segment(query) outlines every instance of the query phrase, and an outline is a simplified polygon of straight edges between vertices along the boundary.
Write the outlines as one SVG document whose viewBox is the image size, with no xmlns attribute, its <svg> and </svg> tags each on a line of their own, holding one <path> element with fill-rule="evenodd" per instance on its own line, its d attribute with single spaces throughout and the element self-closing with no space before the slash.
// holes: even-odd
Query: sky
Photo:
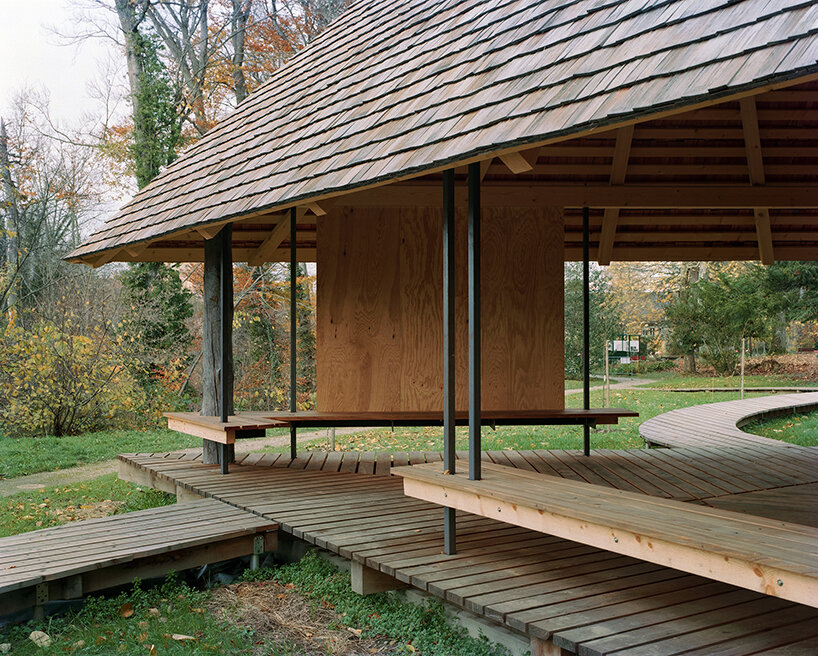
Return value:
<svg viewBox="0 0 818 656">
<path fill-rule="evenodd" d="M 50 94 L 52 115 L 59 119 L 70 122 L 78 118 L 85 112 L 92 111 L 95 105 L 88 90 L 88 85 L 99 73 L 101 62 L 117 57 L 113 43 L 100 39 L 88 39 L 79 44 L 68 44 L 53 32 L 54 28 L 62 32 L 72 32 L 71 17 L 76 14 L 76 3 L 71 0 L 0 0 L 0 63 L 0 115 L 7 112 L 13 96 L 27 86 L 47 89 Z"/>
</svg>

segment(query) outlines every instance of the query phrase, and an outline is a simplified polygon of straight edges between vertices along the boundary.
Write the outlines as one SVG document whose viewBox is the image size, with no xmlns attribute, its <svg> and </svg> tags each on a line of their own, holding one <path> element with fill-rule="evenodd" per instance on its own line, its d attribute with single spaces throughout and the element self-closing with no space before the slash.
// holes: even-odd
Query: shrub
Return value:
<svg viewBox="0 0 818 656">
<path fill-rule="evenodd" d="M 11 437 L 39 434 L 61 435 L 78 433 L 107 427 L 116 416 L 120 422 L 123 415 L 134 417 L 146 403 L 139 388 L 123 366 L 104 326 L 87 334 L 77 334 L 70 330 L 71 324 L 59 326 L 55 322 L 39 319 L 26 329 L 17 325 L 8 326 L 0 335 L 0 421 L 4 433 Z"/>
</svg>

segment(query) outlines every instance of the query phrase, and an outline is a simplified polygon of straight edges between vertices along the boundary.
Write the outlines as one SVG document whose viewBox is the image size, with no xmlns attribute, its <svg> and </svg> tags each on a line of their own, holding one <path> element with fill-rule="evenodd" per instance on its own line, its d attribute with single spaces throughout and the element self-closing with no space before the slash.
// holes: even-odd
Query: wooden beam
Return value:
<svg viewBox="0 0 818 656">
<path fill-rule="evenodd" d="M 761 262 L 765 265 L 772 265 L 775 261 L 769 212 L 766 208 L 755 208 L 755 224 Z"/>
<path fill-rule="evenodd" d="M 618 129 L 612 162 L 610 180 L 610 185 L 624 185 L 634 130 L 633 124 Z M 609 265 L 615 240 L 619 214 L 619 208 L 605 208 L 599 247 L 598 260 L 599 265 Z"/>
<path fill-rule="evenodd" d="M 281 220 L 273 229 L 269 235 L 252 255 L 248 259 L 248 263 L 252 266 L 258 266 L 270 260 L 272 255 L 288 235 L 290 227 L 289 221 Z"/>
<path fill-rule="evenodd" d="M 530 150 L 512 152 L 500 155 L 500 159 L 511 172 L 515 174 L 523 173 L 532 171 L 539 155 L 540 148 L 528 149 Z M 483 174 L 481 169 L 481 175 Z"/>
<path fill-rule="evenodd" d="M 537 184 L 525 182 L 487 183 L 482 186 L 482 203 L 484 207 L 530 207 L 557 206 L 576 208 L 586 206 L 600 208 L 610 207 L 647 209 L 654 208 L 737 208 L 818 208 L 818 184 L 783 185 L 715 184 L 711 185 L 579 184 Z M 336 205 L 356 207 L 438 207 L 440 203 L 440 183 L 410 182 L 360 192 L 339 197 Z M 466 204 L 466 188 L 462 185 L 455 188 L 457 206 Z"/>
</svg>

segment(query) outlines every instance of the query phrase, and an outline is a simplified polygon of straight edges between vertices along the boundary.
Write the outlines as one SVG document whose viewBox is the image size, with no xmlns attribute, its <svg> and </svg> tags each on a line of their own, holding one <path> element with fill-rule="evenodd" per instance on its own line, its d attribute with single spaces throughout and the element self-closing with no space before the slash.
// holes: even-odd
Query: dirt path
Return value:
<svg viewBox="0 0 818 656">
<path fill-rule="evenodd" d="M 56 471 L 44 472 L 0 481 L 0 498 L 31 490 L 35 490 L 47 487 L 63 485 L 99 477 L 116 471 L 116 460 L 106 461 L 79 466 Z M 241 453 L 263 448 L 288 445 L 290 436 L 278 436 L 241 441 L 238 446 Z M 656 382 L 648 379 L 612 378 L 611 390 L 631 388 Z M 327 429 L 300 434 L 297 439 L 299 444 L 321 439 L 326 439 L 328 434 Z M 336 429 L 336 435 L 350 434 L 364 430 L 357 428 Z M 566 395 L 582 393 L 582 389 L 574 389 L 565 391 Z M 602 385 L 590 387 L 591 391 L 604 389 Z"/>
</svg>

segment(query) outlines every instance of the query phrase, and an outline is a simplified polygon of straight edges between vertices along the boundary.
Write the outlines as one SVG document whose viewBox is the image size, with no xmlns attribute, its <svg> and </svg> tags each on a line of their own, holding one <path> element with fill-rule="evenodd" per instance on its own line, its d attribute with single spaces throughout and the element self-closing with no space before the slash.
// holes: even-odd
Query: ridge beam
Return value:
<svg viewBox="0 0 818 656">
<path fill-rule="evenodd" d="M 750 183 L 756 185 L 764 185 L 766 181 L 765 177 L 756 102 L 754 97 L 749 97 L 740 100 L 740 109 Z M 754 207 L 756 231 L 760 259 L 764 265 L 772 265 L 775 261 L 769 213 L 769 209 L 765 207 Z"/>
<path fill-rule="evenodd" d="M 634 130 L 634 124 L 620 128 L 617 132 L 610 177 L 610 185 L 624 185 Z M 603 265 L 610 265 L 616 234 L 620 208 L 605 208 L 600 237 L 598 256 L 598 264 Z"/>
</svg>

